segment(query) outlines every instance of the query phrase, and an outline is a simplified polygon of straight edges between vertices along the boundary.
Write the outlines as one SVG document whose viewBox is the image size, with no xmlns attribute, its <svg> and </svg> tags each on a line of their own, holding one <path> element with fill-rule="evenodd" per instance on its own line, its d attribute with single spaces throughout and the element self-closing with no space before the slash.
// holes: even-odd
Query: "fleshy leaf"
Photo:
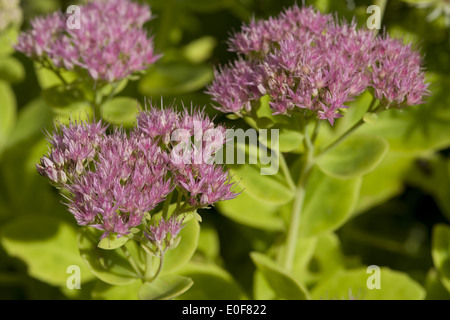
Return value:
<svg viewBox="0 0 450 320">
<path fill-rule="evenodd" d="M 425 296 L 425 290 L 419 284 L 404 273 L 392 270 L 388 268 L 382 267 L 376 272 L 380 272 L 380 289 L 375 288 L 369 289 L 367 285 L 369 278 L 374 274 L 367 272 L 368 268 L 362 268 L 351 270 L 341 270 L 334 274 L 330 277 L 326 278 L 313 288 L 311 294 L 312 299 L 317 300 L 321 299 L 354 300 L 422 300 Z"/>
<path fill-rule="evenodd" d="M 119 248 L 125 244 L 129 239 L 127 236 L 117 237 L 117 234 L 109 234 L 108 236 L 104 238 L 98 243 L 98 247 L 107 250 L 113 250 Z"/>
<path fill-rule="evenodd" d="M 16 121 L 16 103 L 15 99 L 14 94 L 11 88 L 6 82 L 0 81 L 0 135 L 0 154 L 3 147 L 5 147 L 7 143 L 7 139 L 15 125 Z"/>
<path fill-rule="evenodd" d="M 173 63 L 175 64 L 152 66 L 139 82 L 139 90 L 141 94 L 153 96 L 172 94 L 172 95 L 192 92 L 202 88 L 212 79 L 213 75 L 212 68 L 208 65 L 194 65 L 178 63 Z"/>
<path fill-rule="evenodd" d="M 104 250 L 98 247 L 98 244 L 101 233 L 97 232 L 87 227 L 80 229 L 78 236 L 78 245 L 81 256 L 82 259 L 96 276 L 103 281 L 115 285 L 124 285 L 129 284 L 136 280 L 138 276 L 121 250 Z M 126 245 L 130 245 L 129 241 Z"/>
<path fill-rule="evenodd" d="M 0 80 L 4 80 L 10 83 L 14 84 L 19 82 L 23 80 L 25 76 L 25 70 L 23 66 L 16 58 L 12 57 L 7 57 L 9 58 L 0 59 Z"/>
<path fill-rule="evenodd" d="M 1 231 L 1 242 L 3 246 L 10 255 L 17 257 L 24 261 L 27 265 L 30 276 L 56 286 L 65 286 L 70 274 L 66 272 L 69 266 L 74 265 L 80 267 L 80 279 L 82 283 L 93 279 L 93 275 L 90 271 L 84 264 L 79 254 L 76 243 L 76 232 L 72 226 L 67 223 L 55 218 L 39 216 L 25 216 L 16 219 L 3 226 Z"/>
<path fill-rule="evenodd" d="M 206 264 L 194 263 L 190 262 L 177 272 L 182 275 L 191 278 L 195 284 L 189 290 L 178 298 L 184 300 L 239 300 L 247 298 L 242 290 L 242 289 L 230 274 L 225 270 L 213 264 Z"/>
<path fill-rule="evenodd" d="M 276 215 L 280 206 L 268 203 L 264 203 L 251 195 L 244 190 L 239 196 L 233 199 L 217 203 L 216 206 L 221 213 L 227 217 L 239 223 L 255 228 L 273 231 L 280 231 L 284 229 L 284 223 L 282 218 Z"/>
<path fill-rule="evenodd" d="M 450 225 L 439 224 L 434 227 L 433 231 L 432 242 L 432 255 L 434 264 L 438 271 L 442 283 L 447 289 L 450 293 Z"/>
<path fill-rule="evenodd" d="M 376 136 L 362 135 L 352 135 L 336 147 L 320 157 L 317 163 L 322 171 L 331 176 L 339 178 L 352 178 L 366 174 L 372 171 L 382 160 L 386 154 L 389 147 L 387 142 L 382 138 Z"/>
<path fill-rule="evenodd" d="M 250 255 L 257 268 L 262 274 L 267 282 L 278 298 L 292 300 L 307 300 L 309 297 L 309 295 L 305 288 L 293 278 L 289 275 L 281 270 L 280 266 L 279 266 L 269 258 L 263 254 L 256 252 L 252 252 Z"/>
<path fill-rule="evenodd" d="M 137 100 L 129 97 L 116 97 L 104 103 L 103 108 L 103 119 L 114 123 L 118 125 L 122 124 L 127 127 L 131 127 L 136 120 L 136 114 L 139 110 L 139 104 Z"/>
<path fill-rule="evenodd" d="M 154 281 L 144 283 L 139 290 L 138 296 L 140 300 L 168 300 L 173 299 L 187 291 L 192 286 L 194 282 L 190 278 L 178 275 L 172 274 L 165 275 L 158 276 Z"/>
<path fill-rule="evenodd" d="M 358 198 L 361 182 L 361 177 L 350 179 L 340 179 L 329 176 L 314 167 L 312 171 L 307 184 L 304 205 L 299 230 L 300 236 L 307 237 L 317 235 L 323 232 L 331 231 L 336 229 L 347 221 L 351 216 L 355 208 Z"/>
<path fill-rule="evenodd" d="M 200 230 L 199 222 L 195 219 L 190 219 L 187 223 L 185 227 L 181 230 L 178 236 L 181 238 L 179 245 L 175 249 L 171 249 L 166 252 L 164 259 L 164 263 L 162 273 L 163 274 L 171 273 L 179 269 L 189 261 L 197 248 Z"/>
<path fill-rule="evenodd" d="M 239 190 L 243 189 L 251 195 L 264 203 L 270 202 L 269 203 L 281 205 L 287 203 L 293 199 L 293 193 L 277 175 L 261 175 L 261 169 L 254 165 L 232 165 L 230 172 L 235 182 L 239 183 Z"/>
<path fill-rule="evenodd" d="M 122 285 L 118 286 L 109 284 L 102 281 L 96 281 L 95 285 L 92 291 L 92 298 L 96 300 L 138 300 L 138 292 L 142 285 L 141 280 L 136 280 L 131 283 L 126 285 Z"/>
</svg>

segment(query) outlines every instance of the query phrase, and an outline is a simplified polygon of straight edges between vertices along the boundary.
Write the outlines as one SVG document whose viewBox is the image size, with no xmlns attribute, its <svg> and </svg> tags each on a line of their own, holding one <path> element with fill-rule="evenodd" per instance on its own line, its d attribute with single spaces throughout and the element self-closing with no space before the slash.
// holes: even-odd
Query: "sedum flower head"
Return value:
<svg viewBox="0 0 450 320">
<path fill-rule="evenodd" d="M 189 111 L 178 112 L 172 107 L 162 109 L 153 106 L 137 114 L 137 125 L 129 133 L 119 128 L 109 128 L 100 121 L 96 123 L 84 122 L 78 123 L 72 122 L 67 125 L 60 124 L 48 138 L 50 145 L 48 154 L 42 157 L 37 169 L 40 174 L 50 179 L 53 184 L 68 191 L 67 206 L 79 225 L 88 225 L 104 231 L 103 237 L 113 233 L 123 236 L 129 234 L 132 229 L 141 225 L 147 214 L 168 197 L 176 188 L 182 195 L 187 205 L 187 211 L 193 211 L 236 196 L 228 172 L 222 166 L 210 161 L 215 151 L 221 147 L 225 141 L 220 134 L 218 139 L 212 139 L 211 133 L 224 133 L 225 128 L 215 125 L 207 115 L 199 111 Z M 174 239 L 181 229 L 181 223 L 177 220 L 161 221 L 159 229 L 150 229 L 150 238 L 156 243 L 165 237 L 168 231 Z M 200 158 L 201 149 L 208 150 L 209 158 Z M 202 143 L 195 148 L 191 143 L 197 139 Z M 180 158 L 177 152 L 177 147 L 183 154 Z"/>
<path fill-rule="evenodd" d="M 370 30 L 358 29 L 355 23 L 339 22 L 334 16 L 322 14 L 310 7 L 300 7 L 296 5 L 287 9 L 277 17 L 258 21 L 253 20 L 229 39 L 230 50 L 238 53 L 238 58 L 226 66 L 218 68 L 215 72 L 215 79 L 208 88 L 208 92 L 220 111 L 241 114 L 251 110 L 253 103 L 265 95 L 269 95 L 272 114 L 288 114 L 301 109 L 310 111 L 319 119 L 324 119 L 333 124 L 335 119 L 341 117 L 340 109 L 347 108 L 346 103 L 354 99 L 367 89 L 374 90 L 376 97 L 382 100 L 387 105 L 399 107 L 422 103 L 424 97 L 428 92 L 422 65 L 422 57 L 410 46 L 385 36 L 376 37 Z"/>
<path fill-rule="evenodd" d="M 153 39 L 147 35 L 143 25 L 152 18 L 149 7 L 129 0 L 113 0 L 105 1 L 97 0 L 80 7 L 80 28 L 74 28 L 68 27 L 67 16 L 60 12 L 55 12 L 46 16 L 35 18 L 31 23 L 31 30 L 22 33 L 19 37 L 16 49 L 31 58 L 43 62 L 49 59 L 56 67 L 68 70 L 86 71 L 93 80 L 102 80 L 110 82 L 126 78 L 136 72 L 145 69 L 160 57 L 154 53 Z"/>
<path fill-rule="evenodd" d="M 163 247 L 167 247 L 171 245 L 177 237 L 179 233 L 184 227 L 186 225 L 182 225 L 183 219 L 179 219 L 175 216 L 171 216 L 168 220 L 162 218 L 153 225 L 149 225 L 147 232 L 144 233 L 147 239 L 162 251 L 163 251 Z M 170 239 L 167 239 L 169 234 L 170 234 Z"/>
</svg>

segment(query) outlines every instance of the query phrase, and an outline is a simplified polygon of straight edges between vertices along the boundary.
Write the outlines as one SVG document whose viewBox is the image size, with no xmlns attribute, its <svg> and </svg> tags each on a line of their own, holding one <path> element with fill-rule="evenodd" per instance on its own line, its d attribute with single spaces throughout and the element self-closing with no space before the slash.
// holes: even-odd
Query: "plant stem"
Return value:
<svg viewBox="0 0 450 320">
<path fill-rule="evenodd" d="M 153 256 L 148 253 L 144 250 L 146 258 L 145 268 L 144 281 L 150 281 L 151 278 L 152 280 L 152 274 L 151 276 L 152 268 Z"/>
<path fill-rule="evenodd" d="M 281 169 L 291 190 L 295 190 L 296 188 L 295 184 L 291 175 L 289 168 L 287 164 L 284 156 L 283 153 L 280 152 L 280 157 L 279 155 L 280 163 L 280 167 Z"/>
<path fill-rule="evenodd" d="M 361 119 L 351 127 L 332 143 L 329 145 L 319 153 L 316 157 L 317 158 L 321 157 L 322 156 L 336 147 L 341 143 L 352 133 L 357 129 L 363 124 L 366 122 L 362 119 Z"/>
<path fill-rule="evenodd" d="M 163 218 L 166 220 L 169 218 L 168 214 L 170 203 L 171 205 L 172 193 L 170 193 L 167 197 L 164 203 L 162 217 Z"/>
<path fill-rule="evenodd" d="M 322 156 L 336 147 L 341 143 L 352 133 L 365 123 L 364 118 L 362 118 L 352 126 L 333 142 L 325 148 L 322 151 L 314 157 L 317 159 Z M 381 104 L 374 108 L 375 102 L 378 100 L 374 97 L 371 102 L 370 107 L 369 105 L 368 112 L 378 113 L 381 109 Z"/>
<path fill-rule="evenodd" d="M 141 270 L 138 266 L 136 262 L 128 250 L 124 244 L 121 248 L 130 264 L 140 279 L 144 278 Z"/>
<path fill-rule="evenodd" d="M 295 196 L 290 218 L 290 221 L 287 234 L 285 250 L 281 260 L 282 265 L 286 271 L 290 271 L 294 260 L 299 228 L 300 222 L 305 196 L 306 186 L 310 171 L 314 163 L 313 154 L 314 149 L 305 125 L 305 141 L 304 139 L 305 149 L 304 158 L 301 171 L 300 172 L 299 180 L 296 189 Z"/>
<path fill-rule="evenodd" d="M 60 79 L 64 86 L 67 86 L 68 84 L 68 83 L 60 73 L 52 64 L 48 59 L 46 59 L 40 62 L 42 67 L 46 68 L 51 71 Z"/>
<path fill-rule="evenodd" d="M 314 144 L 317 137 L 319 133 L 320 125 L 321 122 L 320 121 L 316 121 L 315 124 L 314 130 L 311 139 L 312 144 Z"/>
<path fill-rule="evenodd" d="M 158 268 L 156 272 L 152 277 L 148 279 L 146 277 L 146 281 L 151 282 L 155 280 L 157 278 L 161 271 L 163 267 L 164 259 L 164 252 L 162 252 L 160 256 L 160 260 Z"/>
</svg>

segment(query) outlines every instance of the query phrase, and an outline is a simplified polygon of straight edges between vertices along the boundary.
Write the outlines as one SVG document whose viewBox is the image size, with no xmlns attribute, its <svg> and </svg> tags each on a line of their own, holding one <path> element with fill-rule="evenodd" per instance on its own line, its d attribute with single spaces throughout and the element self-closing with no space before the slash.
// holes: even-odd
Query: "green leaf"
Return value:
<svg viewBox="0 0 450 320">
<path fill-rule="evenodd" d="M 301 283 L 309 287 L 315 284 L 321 279 L 327 277 L 344 268 L 344 256 L 341 250 L 339 238 L 335 233 L 325 233 L 317 237 L 307 238 L 299 238 L 297 245 L 296 250 L 293 268 L 296 271 L 294 277 Z"/>
<path fill-rule="evenodd" d="M 37 79 L 40 86 L 42 90 L 45 90 L 55 86 L 63 84 L 57 75 L 52 71 L 46 68 L 41 67 L 38 63 L 34 63 Z M 79 77 L 75 72 L 62 70 L 60 72 L 63 78 L 69 83 L 70 83 Z"/>
<path fill-rule="evenodd" d="M 209 261 L 215 261 L 219 259 L 220 253 L 220 242 L 218 232 L 214 226 L 210 224 L 202 224 L 200 232 L 198 245 L 197 249 L 197 253 L 201 254 Z"/>
<path fill-rule="evenodd" d="M 353 213 L 357 202 L 361 184 L 361 178 L 345 179 L 340 179 L 329 176 L 314 167 L 310 175 L 305 192 L 305 199 L 301 219 L 299 230 L 299 234 L 304 237 L 310 237 L 325 232 L 335 230 L 347 221 Z"/>
<path fill-rule="evenodd" d="M 305 288 L 293 278 L 286 273 L 281 270 L 280 266 L 279 266 L 269 258 L 263 254 L 256 252 L 252 252 L 250 255 L 257 268 L 262 274 L 267 282 L 278 298 L 292 300 L 305 300 L 309 299 L 309 294 Z"/>
<path fill-rule="evenodd" d="M 139 104 L 137 100 L 132 98 L 126 97 L 117 97 L 110 100 L 103 104 L 103 119 L 118 125 L 123 125 L 126 127 L 131 127 L 136 121 L 136 115 L 139 110 Z"/>
<path fill-rule="evenodd" d="M 108 236 L 104 238 L 98 243 L 98 247 L 107 250 L 113 250 L 119 248 L 125 244 L 130 238 L 126 236 L 118 237 L 117 238 L 117 234 L 109 234 Z"/>
<path fill-rule="evenodd" d="M 117 285 L 124 285 L 129 284 L 136 280 L 138 276 L 136 272 L 132 267 L 122 250 L 104 250 L 98 247 L 99 238 L 101 234 L 95 230 L 88 227 L 85 227 L 80 229 L 77 240 L 81 257 L 93 273 L 101 280 L 110 284 Z M 132 241 L 128 241 L 126 245 L 127 248 L 133 246 Z"/>
<path fill-rule="evenodd" d="M 442 283 L 447 289 L 450 293 L 450 225 L 438 224 L 433 228 L 432 243 L 432 256 L 434 264 L 437 270 Z"/>
<path fill-rule="evenodd" d="M 140 300 L 168 300 L 173 299 L 177 297 L 187 291 L 192 286 L 194 282 L 190 278 L 183 276 L 172 274 L 167 275 L 162 275 L 157 278 L 152 282 L 145 282 L 139 290 L 138 296 Z"/>
<path fill-rule="evenodd" d="M 14 94 L 11 88 L 6 82 L 0 81 L 0 155 L 3 148 L 7 145 L 7 141 L 11 132 L 15 125 L 16 121 L 16 103 Z"/>
<path fill-rule="evenodd" d="M 216 206 L 220 213 L 236 222 L 255 228 L 273 231 L 280 231 L 284 230 L 284 223 L 282 218 L 277 215 L 279 205 L 275 204 L 275 205 L 265 202 L 263 202 L 249 194 L 246 189 L 235 198 L 230 200 L 218 202 Z"/>
<path fill-rule="evenodd" d="M 0 59 L 0 80 L 3 80 L 13 84 L 21 82 L 24 79 L 25 75 L 25 70 L 23 66 L 16 58 L 12 57 L 10 57 L 6 58 Z"/>
<path fill-rule="evenodd" d="M 389 151 L 383 161 L 379 164 L 375 170 L 364 176 L 362 182 L 360 195 L 356 211 L 359 212 L 364 212 L 374 207 L 383 203 L 389 199 L 401 193 L 404 189 L 404 185 L 405 177 L 410 169 L 415 159 L 414 155 L 393 151 Z"/>
<path fill-rule="evenodd" d="M 382 138 L 376 136 L 362 135 L 352 135 L 336 147 L 319 158 L 317 164 L 322 171 L 331 176 L 344 179 L 357 177 L 368 173 L 375 169 L 377 165 L 381 162 L 387 152 L 389 147 L 387 142 Z"/>
<path fill-rule="evenodd" d="M 117 286 L 118 285 L 111 285 L 102 281 L 96 281 L 95 285 L 92 291 L 92 298 L 96 300 L 138 300 L 138 294 L 140 287 L 141 289 L 142 284 L 141 280 L 136 280 L 130 284 Z"/>
<path fill-rule="evenodd" d="M 7 56 L 13 53 L 14 53 L 14 45 L 17 41 L 18 33 L 18 28 L 9 27 L 9 28 L 1 32 L 0 33 L 0 56 Z"/>
<path fill-rule="evenodd" d="M 8 146 L 7 152 L 4 153 L 0 170 L 0 184 L 6 188 L 2 189 L 0 202 L 5 206 L 5 214 L 12 217 L 22 215 L 51 215 L 57 217 L 61 214 L 67 214 L 67 211 L 54 189 L 45 178 L 39 175 L 36 170 L 36 164 L 39 160 L 48 150 L 47 142 L 43 134 L 39 130 L 38 134 L 32 136 L 32 138 L 12 146 Z M 13 139 L 14 135 L 12 135 L 9 141 Z"/>
<path fill-rule="evenodd" d="M 32 101 L 21 109 L 19 112 L 17 121 L 16 125 L 14 129 L 11 133 L 10 138 L 8 141 L 8 146 L 11 146 L 28 139 L 33 136 L 42 135 L 42 130 L 43 128 L 52 124 L 53 115 L 51 111 L 46 104 L 42 99 L 37 99 Z"/>
<path fill-rule="evenodd" d="M 194 65 L 179 63 L 171 63 L 173 64 L 161 65 L 156 65 L 149 69 L 140 81 L 138 87 L 141 94 L 150 96 L 175 95 L 196 91 L 202 88 L 213 79 L 213 72 L 211 66 L 207 65 Z"/>
<path fill-rule="evenodd" d="M 301 150 L 304 135 L 296 130 L 289 129 L 285 124 L 278 124 L 278 123 L 270 127 L 270 132 L 271 136 L 266 139 L 260 134 L 258 138 L 259 141 L 270 149 L 279 152 L 287 153 L 288 152 L 297 152 Z M 275 141 L 271 138 L 274 134 L 274 130 L 278 130 L 277 140 Z"/>
<path fill-rule="evenodd" d="M 213 53 L 213 51 L 217 44 L 217 40 L 211 36 L 205 36 L 191 42 L 185 46 L 182 50 L 182 52 L 185 58 L 192 63 L 196 64 L 205 62 L 206 60 L 210 58 Z"/>
<path fill-rule="evenodd" d="M 239 188 L 253 197 L 265 203 L 269 202 L 269 203 L 281 205 L 290 202 L 293 197 L 293 191 L 286 186 L 284 181 L 277 175 L 262 175 L 261 168 L 254 165 L 230 165 L 231 169 L 230 170 L 231 175 L 234 182 L 238 183 Z"/>
<path fill-rule="evenodd" d="M 330 277 L 324 279 L 316 286 L 312 289 L 311 294 L 312 299 L 317 300 L 321 299 L 368 300 L 422 300 L 425 296 L 425 290 L 415 281 L 410 278 L 407 274 L 389 269 L 382 266 L 379 270 L 380 274 L 380 289 L 369 289 L 367 285 L 368 280 L 373 274 L 367 272 L 367 268 L 362 268 L 351 270 L 341 270 L 337 272 Z"/>
<path fill-rule="evenodd" d="M 107 98 L 108 97 L 116 95 L 123 91 L 127 86 L 130 79 L 126 78 L 113 83 L 108 83 L 103 86 L 99 91 L 99 92 L 102 96 Z"/>
<path fill-rule="evenodd" d="M 191 278 L 195 284 L 187 292 L 179 296 L 177 299 L 184 300 L 241 300 L 247 298 L 238 283 L 234 279 L 227 271 L 214 264 L 207 264 L 193 263 L 191 262 L 176 273 Z"/>
<path fill-rule="evenodd" d="M 85 282 L 93 279 L 93 275 L 85 265 L 81 259 L 77 248 L 76 239 L 76 232 L 72 226 L 58 219 L 44 216 L 25 216 L 16 219 L 3 226 L 1 230 L 1 243 L 9 255 L 17 257 L 24 261 L 28 267 L 28 273 L 33 277 L 49 284 L 57 286 L 65 286 L 70 275 L 66 269 L 73 264 L 80 268 L 80 281 Z"/>
<path fill-rule="evenodd" d="M 187 222 L 185 227 L 181 230 L 178 236 L 182 238 L 181 239 L 179 244 L 176 248 L 167 251 L 164 257 L 164 261 L 163 268 L 161 272 L 162 274 L 166 274 L 174 272 L 179 269 L 189 261 L 197 248 L 200 231 L 200 227 L 199 223 L 196 219 L 192 219 Z"/>
<path fill-rule="evenodd" d="M 71 120 L 77 119 L 78 120 L 86 120 L 92 118 L 92 108 L 86 98 L 85 93 L 81 87 L 71 85 L 67 86 L 63 85 L 55 85 L 43 90 L 41 94 L 43 100 L 51 111 L 56 115 L 55 119 L 62 123 L 67 123 Z"/>
<path fill-rule="evenodd" d="M 443 285 L 440 279 L 437 271 L 433 268 L 431 268 L 427 274 L 425 282 L 426 290 L 427 292 L 425 300 L 450 300 L 450 291 L 447 290 Z"/>
<path fill-rule="evenodd" d="M 42 91 L 42 97 L 45 102 L 50 106 L 54 108 L 66 108 L 72 105 L 77 102 L 86 102 L 85 96 L 83 91 L 79 87 L 60 85 L 58 84 L 43 90 Z"/>
</svg>

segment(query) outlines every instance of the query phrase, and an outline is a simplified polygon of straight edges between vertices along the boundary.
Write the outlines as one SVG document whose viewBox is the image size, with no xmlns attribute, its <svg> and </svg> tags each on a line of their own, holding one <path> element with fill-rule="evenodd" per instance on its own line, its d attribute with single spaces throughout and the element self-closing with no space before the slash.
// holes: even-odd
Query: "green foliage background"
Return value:
<svg viewBox="0 0 450 320">
<path fill-rule="evenodd" d="M 259 176 L 251 166 L 232 168 L 247 189 L 235 200 L 222 203 L 211 210 L 201 210 L 200 234 L 192 233 L 187 250 L 196 251 L 188 263 L 184 257 L 173 257 L 174 261 L 186 262 L 176 273 L 192 278 L 195 285 L 179 299 L 349 299 L 450 299 L 450 27 L 445 25 L 443 16 L 430 22 L 425 19 L 432 9 L 415 8 L 414 1 L 389 0 L 385 11 L 383 25 L 390 34 L 418 44 L 425 57 L 432 93 L 426 104 L 402 110 L 390 110 L 358 131 L 361 135 L 336 152 L 333 158 L 322 161 L 311 179 L 316 194 L 307 196 L 292 275 L 285 274 L 269 258 L 286 226 L 286 215 L 292 195 L 283 181 L 276 176 Z M 118 280 L 124 286 L 113 286 L 98 279 L 81 258 L 77 243 L 77 225 L 54 188 L 36 172 L 35 165 L 47 150 L 43 129 L 52 129 L 53 118 L 66 119 L 71 114 L 83 114 L 84 102 L 58 96 L 51 75 L 35 68 L 32 62 L 12 49 L 7 40 L 13 38 L 17 30 L 10 30 L 0 38 L 0 299 L 136 299 L 145 293 L 136 281 L 125 281 L 128 269 L 117 269 Z M 213 67 L 235 58 L 234 54 L 227 51 L 227 37 L 252 17 L 265 18 L 277 14 L 295 1 L 255 0 L 148 0 L 156 17 L 147 26 L 155 36 L 156 50 L 165 55 L 157 64 L 149 68 L 140 80 L 125 83 L 119 96 L 105 106 L 105 111 L 113 121 L 132 125 L 137 102 L 142 103 L 146 97 L 159 103 L 161 95 L 166 103 L 205 106 L 207 112 L 233 127 L 249 128 L 245 121 L 231 121 L 211 107 L 209 97 L 202 92 L 213 76 Z M 369 1 L 317 0 L 305 2 L 325 12 L 337 12 L 341 18 L 351 19 L 354 15 L 361 26 L 365 26 Z M 25 29 L 32 17 L 77 3 L 60 0 L 22 0 Z M 319 139 L 330 139 L 358 120 L 369 97 L 363 95 L 334 128 L 325 127 Z M 285 128 L 281 132 L 280 149 L 291 154 L 286 161 L 294 175 L 302 138 Z M 365 286 L 369 264 L 381 266 L 382 290 L 368 290 Z M 69 290 L 66 286 L 69 265 L 81 266 L 82 290 Z M 380 160 L 369 164 L 358 164 L 357 146 L 362 144 L 369 148 L 359 153 L 373 152 Z M 344 172 L 335 169 L 336 161 L 349 161 L 348 166 L 359 170 Z M 344 158 L 349 149 L 356 153 L 354 159 Z M 378 142 L 380 138 L 389 145 L 386 149 Z"/>
</svg>

